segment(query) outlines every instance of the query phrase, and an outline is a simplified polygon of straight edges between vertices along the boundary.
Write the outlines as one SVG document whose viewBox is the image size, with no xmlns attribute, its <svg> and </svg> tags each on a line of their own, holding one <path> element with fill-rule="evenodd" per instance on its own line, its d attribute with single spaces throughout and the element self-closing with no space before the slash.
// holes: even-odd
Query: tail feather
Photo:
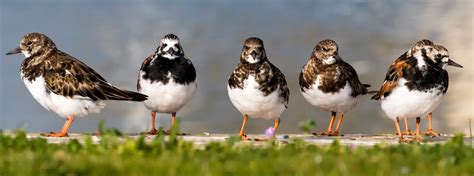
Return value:
<svg viewBox="0 0 474 176">
<path fill-rule="evenodd" d="M 115 87 L 110 86 L 106 86 L 108 87 L 104 89 L 105 96 L 106 94 L 107 99 L 112 100 L 134 101 L 143 101 L 147 100 L 148 95 L 144 95 L 136 92 L 126 90 L 122 90 Z"/>
</svg>

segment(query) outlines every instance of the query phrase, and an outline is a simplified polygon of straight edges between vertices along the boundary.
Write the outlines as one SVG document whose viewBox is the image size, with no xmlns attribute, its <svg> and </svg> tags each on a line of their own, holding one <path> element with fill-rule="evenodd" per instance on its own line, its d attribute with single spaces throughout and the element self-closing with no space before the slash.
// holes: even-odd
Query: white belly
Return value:
<svg viewBox="0 0 474 176">
<path fill-rule="evenodd" d="M 232 103 L 241 113 L 249 115 L 250 117 L 259 118 L 270 119 L 280 117 L 282 113 L 286 108 L 279 94 L 279 87 L 275 91 L 264 97 L 264 93 L 258 90 L 258 85 L 253 76 L 249 76 L 249 78 L 245 80 L 243 89 L 235 88 L 233 89 L 228 86 L 227 88 L 229 97 Z"/>
<path fill-rule="evenodd" d="M 431 89 L 430 91 L 424 92 L 414 90 L 410 92 L 405 85 L 406 80 L 402 78 L 396 88 L 394 88 L 390 95 L 384 98 L 381 102 L 381 106 L 382 108 L 389 118 L 394 119 L 397 117 L 401 118 L 405 117 L 411 118 L 422 117 L 426 117 L 426 115 L 434 110 L 440 103 L 444 95 L 439 89 L 435 88 Z"/>
<path fill-rule="evenodd" d="M 351 109 L 359 102 L 360 96 L 356 97 L 351 97 L 352 89 L 348 83 L 340 91 L 336 93 L 325 93 L 317 88 L 320 84 L 319 75 L 317 79 L 310 89 L 307 89 L 302 93 L 305 99 L 312 105 L 320 108 L 327 111 L 332 111 L 340 114 L 344 114 Z"/>
<path fill-rule="evenodd" d="M 61 96 L 47 90 L 46 84 L 44 79 L 42 76 L 30 81 L 22 78 L 27 88 L 38 103 L 39 102 L 46 110 L 52 111 L 56 113 L 63 118 L 73 115 L 77 117 L 81 117 L 86 115 L 90 112 L 99 112 L 105 105 L 105 103 L 101 101 L 93 101 L 86 97 L 78 97 L 70 98 Z"/>
<path fill-rule="evenodd" d="M 171 77 L 166 85 L 161 82 L 153 82 L 143 79 L 141 74 L 139 83 L 141 88 L 139 92 L 143 94 L 148 95 L 148 100 L 144 101 L 145 106 L 150 110 L 155 112 L 164 113 L 172 113 L 176 112 L 180 109 L 191 99 L 195 92 L 197 86 L 197 82 L 193 82 L 186 85 L 176 84 Z"/>
</svg>

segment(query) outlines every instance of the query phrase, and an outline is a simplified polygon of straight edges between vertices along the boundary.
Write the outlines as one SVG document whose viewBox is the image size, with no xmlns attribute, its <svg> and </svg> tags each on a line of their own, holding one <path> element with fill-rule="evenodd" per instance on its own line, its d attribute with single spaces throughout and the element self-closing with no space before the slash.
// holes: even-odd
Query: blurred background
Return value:
<svg viewBox="0 0 474 176">
<path fill-rule="evenodd" d="M 19 69 L 24 55 L 5 56 L 4 53 L 17 46 L 23 35 L 30 32 L 44 33 L 54 40 L 58 48 L 82 60 L 115 85 L 125 89 L 136 90 L 136 81 L 140 65 L 144 58 L 154 52 L 162 36 L 169 33 L 174 33 L 179 36 L 186 55 L 191 59 L 198 71 L 198 89 L 193 99 L 178 114 L 182 121 L 181 128 L 183 132 L 238 133 L 241 123 L 241 116 L 228 99 L 226 86 L 228 77 L 238 62 L 243 40 L 254 35 L 263 39 L 270 60 L 284 72 L 291 92 L 289 108 L 282 116 L 281 133 L 299 133 L 298 122 L 312 118 L 316 123 L 316 131 L 326 130 L 331 114 L 313 107 L 306 102 L 299 91 L 298 78 L 301 67 L 306 63 L 313 48 L 318 41 L 329 38 L 338 42 L 341 57 L 356 69 L 362 82 L 370 84 L 377 90 L 382 83 L 388 66 L 417 41 L 425 38 L 447 47 L 453 60 L 463 65 L 463 69 L 449 67 L 450 86 L 444 101 L 434 113 L 434 129 L 448 133 L 469 131 L 468 119 L 473 117 L 473 3 L 468 0 L 438 1 L 376 1 L 344 1 L 340 0 L 326 1 L 216 1 L 136 1 L 118 0 L 35 1 L 1 0 L 0 7 L 0 129 L 9 130 L 23 127 L 32 132 L 58 131 L 65 121 L 54 113 L 46 110 L 33 99 L 20 78 Z M 103 119 L 108 126 L 132 133 L 147 131 L 151 125 L 150 114 L 142 103 L 111 102 L 98 114 L 92 114 L 76 120 L 71 128 L 70 132 L 95 132 L 99 121 Z M 351 111 L 345 116 L 342 128 L 342 133 L 393 133 L 395 129 L 392 121 L 385 116 L 379 103 L 372 101 L 368 95 Z M 273 125 L 273 121 L 250 119 L 246 129 L 250 133 L 263 133 L 265 129 Z M 157 124 L 169 128 L 170 114 L 160 114 Z M 413 129 L 415 120 L 411 120 Z"/>
</svg>

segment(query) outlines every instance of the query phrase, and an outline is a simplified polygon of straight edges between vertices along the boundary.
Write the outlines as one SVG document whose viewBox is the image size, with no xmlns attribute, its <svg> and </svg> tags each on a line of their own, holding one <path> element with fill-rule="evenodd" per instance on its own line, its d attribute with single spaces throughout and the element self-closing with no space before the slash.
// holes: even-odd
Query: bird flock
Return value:
<svg viewBox="0 0 474 176">
<path fill-rule="evenodd" d="M 21 39 L 20 46 L 5 54 L 7 55 L 23 53 L 26 57 L 22 63 L 20 71 L 21 77 L 32 96 L 46 109 L 54 112 L 67 119 L 61 131 L 42 134 L 49 137 L 68 137 L 68 130 L 75 118 L 84 116 L 91 112 L 99 112 L 108 100 L 131 101 L 142 102 L 151 113 L 152 127 L 147 135 L 170 134 L 170 131 L 158 131 L 155 125 L 156 112 L 171 114 L 172 121 L 171 128 L 175 125 L 176 114 L 193 96 L 197 88 L 196 71 L 190 59 L 187 58 L 177 36 L 169 33 L 163 37 L 155 52 L 146 58 L 141 65 L 137 81 L 137 92 L 119 89 L 108 82 L 94 70 L 79 60 L 57 48 L 55 43 L 46 35 L 34 32 L 27 34 Z M 373 100 L 380 102 L 381 107 L 388 117 L 394 121 L 397 133 L 401 142 L 420 141 L 420 117 L 428 117 L 428 128 L 425 135 L 436 136 L 440 134 L 432 129 L 432 111 L 438 107 L 448 88 L 449 80 L 446 66 L 463 67 L 450 59 L 447 48 L 425 39 L 417 42 L 393 62 L 389 67 L 384 80 L 378 91 L 368 91 L 370 85 L 362 83 L 353 67 L 342 59 L 338 53 L 339 47 L 335 41 L 328 39 L 317 42 L 308 61 L 302 68 L 299 77 L 300 91 L 308 103 L 325 111 L 331 112 L 331 119 L 328 129 L 321 133 L 312 133 L 319 136 L 339 136 L 344 114 L 356 106 L 362 96 L 371 95 Z M 285 76 L 267 57 L 263 41 L 255 36 L 244 40 L 239 62 L 229 77 L 227 84 L 228 95 L 231 102 L 242 115 L 243 121 L 239 134 L 243 140 L 250 140 L 244 132 L 249 117 L 274 120 L 274 127 L 268 130 L 273 137 L 279 128 L 281 115 L 288 107 L 290 94 Z M 408 128 L 407 118 L 416 118 L 416 131 L 412 132 Z M 400 129 L 400 119 L 405 121 L 405 132 Z M 404 135 L 415 135 L 410 141 Z"/>
</svg>

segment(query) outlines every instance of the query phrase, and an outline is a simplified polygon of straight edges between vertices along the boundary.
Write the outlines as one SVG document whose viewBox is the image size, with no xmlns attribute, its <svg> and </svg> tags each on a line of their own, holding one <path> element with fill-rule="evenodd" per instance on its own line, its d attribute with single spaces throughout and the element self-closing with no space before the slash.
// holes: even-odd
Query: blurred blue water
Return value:
<svg viewBox="0 0 474 176">
<path fill-rule="evenodd" d="M 89 0 L 83 1 L 35 0 L 25 1 L 3 0 L 0 4 L 0 52 L 5 53 L 18 45 L 23 34 L 36 31 L 49 35 L 62 50 L 84 61 L 115 85 L 135 91 L 135 82 L 141 61 L 155 50 L 160 38 L 167 33 L 175 33 L 180 37 L 186 54 L 194 63 L 198 71 L 198 90 L 194 98 L 178 115 L 182 117 L 184 130 L 190 132 L 237 132 L 241 122 L 240 114 L 234 109 L 227 97 L 226 85 L 227 77 L 237 63 L 243 39 L 252 36 L 258 36 L 264 40 L 269 59 L 284 72 L 290 85 L 290 108 L 283 116 L 282 132 L 298 132 L 297 123 L 302 120 L 311 118 L 317 121 L 318 130 L 324 130 L 329 119 L 329 113 L 318 110 L 305 102 L 298 89 L 297 78 L 302 65 L 306 62 L 315 44 L 322 39 L 329 38 L 338 41 L 341 56 L 358 70 L 361 80 L 372 85 L 376 89 L 381 83 L 388 65 L 416 41 L 425 37 L 447 46 L 451 52 L 471 63 L 468 58 L 472 58 L 472 1 L 466 1 L 310 1 L 177 1 L 99 1 Z M 0 129 L 13 129 L 24 126 L 30 131 L 53 131 L 61 127 L 64 120 L 42 108 L 29 94 L 19 77 L 19 66 L 24 56 L 0 56 L 0 124 Z M 107 125 L 131 132 L 145 131 L 150 125 L 149 114 L 141 103 L 112 102 L 99 114 L 92 114 L 85 118 L 76 120 L 71 131 L 95 131 L 99 119 L 105 119 Z M 346 116 L 343 128 L 346 133 L 388 133 L 393 131 L 392 122 L 385 117 L 377 103 L 366 98 Z M 251 119 L 248 128 L 249 132 L 261 133 L 273 122 Z M 440 107 L 436 113 L 447 117 L 436 119 L 441 124 L 450 120 L 446 109 Z M 160 115 L 159 124 L 168 126 L 169 121 L 168 115 Z M 449 132 L 455 130 L 452 125 L 438 125 L 441 129 Z M 453 45 L 455 40 L 463 40 L 463 45 Z M 463 101 L 472 106 L 472 99 Z M 459 71 L 453 71 L 452 77 L 456 77 Z M 462 111 L 472 115 L 472 109 Z"/>
</svg>

